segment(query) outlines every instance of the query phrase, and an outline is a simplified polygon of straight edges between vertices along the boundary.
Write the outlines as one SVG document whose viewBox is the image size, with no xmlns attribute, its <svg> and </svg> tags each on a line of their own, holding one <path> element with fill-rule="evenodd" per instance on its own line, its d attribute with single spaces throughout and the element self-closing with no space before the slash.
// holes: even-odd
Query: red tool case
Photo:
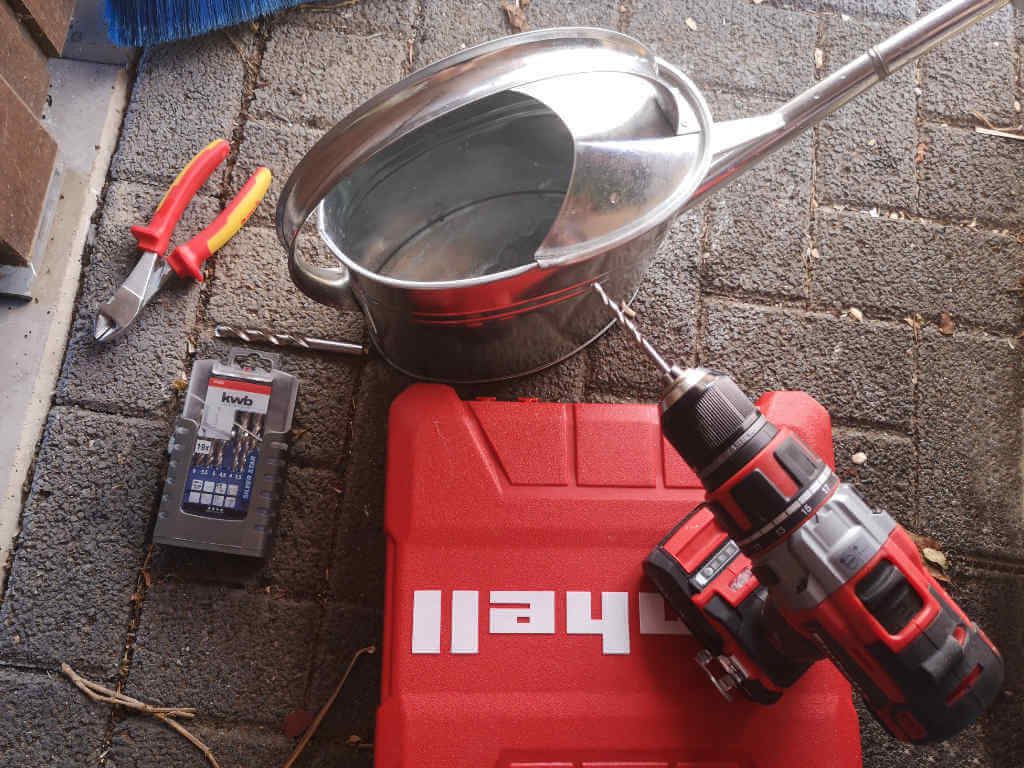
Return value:
<svg viewBox="0 0 1024 768">
<path fill-rule="evenodd" d="M 381 700 L 375 737 L 377 768 L 750 768 L 821 766 L 855 768 L 861 765 L 859 733 L 849 685 L 832 664 L 818 663 L 773 706 L 724 700 L 692 659 L 699 649 L 644 577 L 640 564 L 654 545 L 704 497 L 696 478 L 660 434 L 657 406 L 480 401 L 463 402 L 446 385 L 416 384 L 396 398 L 390 413 L 387 477 L 388 569 Z M 771 393 L 757 403 L 773 423 L 790 426 L 817 453 L 832 464 L 831 423 L 823 408 L 802 393 Z"/>
</svg>

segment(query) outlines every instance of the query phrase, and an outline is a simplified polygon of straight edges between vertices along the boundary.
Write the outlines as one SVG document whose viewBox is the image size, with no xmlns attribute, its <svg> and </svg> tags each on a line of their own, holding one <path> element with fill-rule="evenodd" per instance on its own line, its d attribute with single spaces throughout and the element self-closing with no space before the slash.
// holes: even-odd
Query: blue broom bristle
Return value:
<svg viewBox="0 0 1024 768">
<path fill-rule="evenodd" d="M 213 30 L 271 14 L 287 7 L 298 5 L 306 0 L 106 0 L 105 16 L 111 41 L 121 46 L 140 47 L 197 36 Z"/>
</svg>

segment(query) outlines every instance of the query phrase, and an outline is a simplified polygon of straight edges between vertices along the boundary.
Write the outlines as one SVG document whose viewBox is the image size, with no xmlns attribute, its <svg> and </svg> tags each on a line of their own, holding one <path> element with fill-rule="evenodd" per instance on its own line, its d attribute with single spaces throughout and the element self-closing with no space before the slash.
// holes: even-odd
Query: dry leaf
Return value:
<svg viewBox="0 0 1024 768">
<path fill-rule="evenodd" d="M 186 378 L 182 374 L 182 376 L 172 381 L 171 385 L 176 391 L 180 392 L 184 392 L 188 386 L 188 382 Z"/>
<path fill-rule="evenodd" d="M 693 31 L 697 31 L 698 27 L 697 23 L 692 17 L 688 17 L 685 19 L 685 23 L 688 28 Z"/>
<path fill-rule="evenodd" d="M 927 151 L 927 146 L 925 142 L 920 142 L 917 147 L 915 158 L 915 163 L 919 165 L 923 163 L 926 157 Z"/>
<path fill-rule="evenodd" d="M 939 550 L 929 547 L 922 547 L 921 552 L 924 560 L 933 564 L 944 570 L 948 567 L 948 562 L 946 556 Z"/>
<path fill-rule="evenodd" d="M 851 462 L 855 465 L 862 465 L 866 463 L 868 458 L 865 452 L 857 452 L 851 456 Z"/>
<path fill-rule="evenodd" d="M 528 27 L 525 10 L 525 6 L 529 4 L 529 0 L 524 4 L 519 0 L 503 2 L 502 6 L 506 13 L 508 22 L 512 29 L 518 32 L 526 31 Z"/>
<path fill-rule="evenodd" d="M 946 312 L 943 312 L 940 317 L 939 328 L 940 333 L 947 336 L 955 334 L 955 326 L 954 321 L 950 313 Z"/>
<path fill-rule="evenodd" d="M 853 319 L 858 322 L 862 322 L 864 318 L 862 311 L 855 307 L 851 307 L 847 310 L 847 314 Z"/>
<path fill-rule="evenodd" d="M 908 531 L 908 534 L 919 550 L 924 548 L 941 549 L 941 544 L 934 538 L 922 536 Z"/>
<path fill-rule="evenodd" d="M 815 48 L 814 53 L 815 62 L 816 68 L 821 69 L 824 67 L 824 51 L 819 48 Z"/>
<path fill-rule="evenodd" d="M 914 315 L 905 317 L 904 321 L 917 332 L 926 324 L 923 316 L 919 313 L 914 313 Z"/>
</svg>

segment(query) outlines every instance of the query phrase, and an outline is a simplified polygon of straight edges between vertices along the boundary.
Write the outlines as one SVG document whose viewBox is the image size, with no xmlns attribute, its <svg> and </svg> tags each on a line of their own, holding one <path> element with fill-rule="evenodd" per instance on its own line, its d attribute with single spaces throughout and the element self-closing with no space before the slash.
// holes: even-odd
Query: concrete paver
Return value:
<svg viewBox="0 0 1024 768">
<path fill-rule="evenodd" d="M 0 615 L 0 662 L 56 670 L 65 661 L 81 672 L 109 682 L 118 675 L 138 572 L 145 558 L 145 542 L 164 467 L 167 434 L 162 424 L 59 407 L 52 412 L 37 461 L 37 467 L 22 520 L 22 530 Z"/>
<path fill-rule="evenodd" d="M 500 3 L 484 3 L 477 0 L 422 0 L 423 20 L 414 52 L 414 67 L 419 68 L 466 47 L 507 35 L 514 32 L 507 22 L 507 17 Z M 573 25 L 602 27 L 616 29 L 619 21 L 619 3 L 614 0 L 597 0 L 591 3 L 584 0 L 533 0 L 526 10 L 529 29 Z"/>
<path fill-rule="evenodd" d="M 210 268 L 214 274 L 209 283 L 209 299 L 206 309 L 207 316 L 212 322 L 244 328 L 261 328 L 302 335 L 338 339 L 361 343 L 365 332 L 365 325 L 360 312 L 339 310 L 319 304 L 306 297 L 291 280 L 288 272 L 287 253 L 280 244 L 274 230 L 256 226 L 247 226 L 225 245 Z M 338 264 L 336 260 L 314 234 L 300 236 L 298 246 L 304 258 L 317 264 Z"/>
<path fill-rule="evenodd" d="M 786 309 L 773 309 L 719 300 L 708 301 L 702 365 L 730 372 L 747 392 L 755 396 L 767 391 L 790 389 L 804 390 L 826 405 L 835 420 L 851 420 L 904 430 L 910 427 L 913 416 L 913 335 L 909 326 L 874 322 L 857 323 L 850 319 Z"/>
<path fill-rule="evenodd" d="M 0 615 L 0 701 L 17 700 L 17 731 L 0 725 L 0 751 L 14 768 L 49 764 L 94 765 L 105 749 L 107 766 L 203 764 L 201 754 L 160 724 L 91 706 L 67 682 L 42 675 L 66 660 L 145 699 L 199 707 L 196 729 L 224 765 L 279 766 L 294 743 L 282 735 L 281 719 L 295 709 L 321 706 L 357 647 L 380 643 L 385 579 L 385 474 L 388 406 L 411 381 L 380 361 L 281 349 L 282 366 L 301 379 L 282 522 L 267 562 L 154 546 L 131 653 L 121 668 L 139 570 L 145 560 L 170 426 L 181 404 L 170 382 L 201 357 L 221 355 L 238 343 L 211 339 L 217 322 L 360 340 L 366 337 L 362 318 L 309 302 L 292 285 L 272 226 L 276 195 L 304 150 L 354 106 L 410 69 L 471 44 L 512 32 L 498 1 L 365 0 L 324 10 L 295 9 L 262 23 L 148 51 L 143 58 L 83 281 L 57 402 L 40 454 Z M 918 95 L 912 72 L 898 75 L 672 226 L 634 301 L 640 325 L 666 355 L 731 371 L 752 395 L 776 388 L 805 389 L 832 412 L 838 470 L 917 532 L 939 538 L 952 562 L 950 591 L 1002 649 L 1007 662 L 1006 692 L 978 724 L 946 744 L 920 749 L 901 745 L 865 719 L 863 741 L 867 768 L 913 762 L 1010 768 L 1021 751 L 1022 573 L 1020 324 L 1022 152 L 1018 142 L 976 135 L 970 109 L 1000 121 L 1008 101 L 1004 49 L 989 45 L 969 59 L 960 47 L 925 65 Z M 914 0 L 793 0 L 787 3 L 533 0 L 526 13 L 530 27 L 581 23 L 622 29 L 707 86 L 716 119 L 751 116 L 815 82 L 815 47 L 821 47 L 825 72 L 918 13 Z M 148 309 L 122 345 L 96 347 L 90 340 L 95 307 L 122 281 L 138 256 L 127 227 L 148 217 L 168 182 L 200 146 L 236 130 L 241 142 L 230 183 L 217 173 L 177 230 L 182 241 L 213 219 L 221 191 L 237 189 L 258 164 L 269 164 L 276 177 L 269 197 L 240 236 L 211 263 L 205 285 L 175 287 Z M 651 401 L 661 389 L 653 368 L 619 332 L 554 368 L 513 382 L 456 388 L 460 396 L 533 397 L 564 401 Z M 379 655 L 362 659 L 299 766 L 371 766 L 372 752 L 347 745 L 350 734 L 371 742 L 382 669 Z M 321 264 L 334 262 L 310 228 L 302 248 Z M 864 211 L 902 209 L 928 219 L 889 221 Z M 957 333 L 945 337 L 933 327 L 941 312 L 953 313 Z M 967 41 L 996 42 L 1001 15 Z M 930 323 L 916 334 L 902 318 L 916 311 Z M 839 313 L 852 305 L 865 311 L 862 324 Z M 255 87 L 248 109 L 241 112 L 246 84 Z M 1024 52 L 1024 23 L 1017 23 L 1017 50 Z"/>
<path fill-rule="evenodd" d="M 908 66 L 844 106 L 821 124 L 817 161 L 816 197 L 820 201 L 915 211 L 917 206 L 917 187 L 915 155 L 917 145 L 915 75 L 913 68 Z M 824 74 L 834 71 L 898 30 L 902 24 L 896 22 L 870 23 L 830 16 L 824 22 L 823 52 L 825 56 Z"/>
<path fill-rule="evenodd" d="M 809 228 L 812 166 L 812 134 L 803 135 L 711 198 L 708 204 L 711 212 L 710 250 L 701 256 L 701 283 L 709 291 L 717 293 L 795 298 L 803 298 L 805 291 L 806 273 L 805 260 L 809 247 L 807 236 Z M 769 112 L 780 104 L 749 98 L 710 93 L 709 100 L 715 120 L 740 119 Z"/>
<path fill-rule="evenodd" d="M 65 680 L 52 675 L 0 668 L 0 689 L 3 701 L 0 707 L 0 752 L 7 766 L 77 766 L 96 765 L 102 752 L 109 711 L 107 707 L 93 704 Z"/>
<path fill-rule="evenodd" d="M 925 158 L 920 167 L 920 208 L 922 215 L 954 222 L 977 221 L 998 226 L 1008 226 L 1019 230 L 1024 227 L 1024 165 L 1020 161 L 1020 142 L 981 134 L 951 126 L 927 123 L 921 125 L 921 140 L 926 148 Z"/>
<path fill-rule="evenodd" d="M 164 186 L 173 181 L 181 170 L 201 148 L 217 138 L 229 139 L 240 107 L 245 67 L 241 54 L 252 56 L 254 37 L 244 28 L 235 28 L 182 42 L 148 49 L 139 63 L 139 72 L 125 118 L 118 149 L 111 162 L 110 177 L 115 180 L 145 182 Z M 202 194 L 218 196 L 225 173 L 222 165 L 201 189 Z M 235 49 L 232 40 L 241 47 Z"/>
<path fill-rule="evenodd" d="M 154 765 L 154 757 L 159 755 L 163 765 L 173 765 L 177 768 L 203 768 L 210 765 L 203 753 L 165 725 L 147 716 L 130 715 L 115 725 L 106 762 L 120 768 L 149 768 Z M 278 726 L 236 725 L 227 726 L 214 724 L 201 718 L 189 722 L 187 727 L 210 748 L 222 768 L 279 768 L 286 760 L 294 746 Z"/>
<path fill-rule="evenodd" d="M 137 635 L 129 679 L 125 691 L 129 695 L 159 701 L 186 701 L 205 715 L 278 725 L 289 712 L 302 707 L 313 652 L 312 641 L 321 608 L 312 601 L 297 601 L 262 591 L 254 592 L 217 586 L 168 583 L 155 583 L 147 592 L 143 606 L 144 619 Z"/>
<path fill-rule="evenodd" d="M 407 38 L 399 32 L 375 28 L 372 33 L 342 35 L 327 25 L 312 27 L 297 21 L 298 16 L 293 14 L 273 25 L 261 66 L 261 76 L 266 83 L 256 90 L 249 112 L 256 117 L 274 117 L 280 120 L 310 124 L 327 129 L 377 92 L 400 79 L 408 53 Z M 296 57 L 296 51 L 303 51 L 302 57 Z"/>
<path fill-rule="evenodd" d="M 243 139 L 233 172 L 234 187 L 238 189 L 259 166 L 267 166 L 273 175 L 271 185 L 264 200 L 252 216 L 251 223 L 273 227 L 280 193 L 289 175 L 308 150 L 319 140 L 324 131 L 284 122 L 275 119 L 263 120 L 252 117 L 246 122 Z M 310 232 L 315 231 L 310 224 Z"/>
<path fill-rule="evenodd" d="M 916 468 L 916 456 L 912 439 L 904 435 L 853 427 L 834 427 L 834 446 L 837 472 L 843 479 L 853 483 L 874 506 L 884 508 L 901 524 L 914 532 L 919 529 L 914 510 L 914 480 Z M 865 463 L 857 464 L 851 459 L 857 453 L 863 453 L 866 457 Z"/>
<path fill-rule="evenodd" d="M 659 55 L 688 74 L 701 87 L 731 87 L 763 97 L 790 98 L 814 83 L 814 52 L 818 22 L 812 15 L 795 13 L 763 5 L 753 6 L 728 0 L 688 0 L 670 3 L 659 0 L 634 0 L 630 5 L 632 12 L 628 30 L 630 35 L 654 47 Z M 697 30 L 692 30 L 686 22 L 688 18 L 694 20 Z"/>
<path fill-rule="evenodd" d="M 1014 292 L 1024 271 L 1024 250 L 1014 237 L 956 226 L 946 226 L 872 217 L 868 214 L 819 209 L 816 216 L 816 231 L 820 255 L 812 262 L 811 305 L 827 309 L 859 308 L 869 316 L 899 319 L 916 312 L 937 323 L 942 312 L 949 312 L 957 323 L 984 327 L 1011 334 L 1019 327 L 1024 307 Z"/>
<path fill-rule="evenodd" d="M 926 116 L 973 124 L 978 122 L 975 113 L 981 113 L 985 119 L 1000 125 L 1008 125 L 1014 120 L 1013 91 L 1016 66 L 1013 48 L 1014 13 L 1008 6 L 938 48 L 921 61 L 922 110 Z M 928 12 L 940 6 L 940 0 L 921 0 L 922 12 Z"/>
<path fill-rule="evenodd" d="M 953 550 L 970 552 L 991 551 L 1014 557 L 1024 543 L 1024 514 L 1020 468 L 1021 422 L 1021 352 L 1004 339 L 961 333 L 948 337 L 929 327 L 921 335 L 920 408 L 920 506 L 923 528 Z"/>
</svg>

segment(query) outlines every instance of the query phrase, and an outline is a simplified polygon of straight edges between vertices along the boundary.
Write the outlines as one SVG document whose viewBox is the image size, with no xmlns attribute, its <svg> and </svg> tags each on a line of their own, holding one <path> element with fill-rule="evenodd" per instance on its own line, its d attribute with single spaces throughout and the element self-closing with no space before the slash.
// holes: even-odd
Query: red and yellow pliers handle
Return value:
<svg viewBox="0 0 1024 768">
<path fill-rule="evenodd" d="M 242 189 L 210 225 L 190 241 L 177 247 L 165 260 L 180 277 L 204 280 L 200 265 L 227 242 L 243 225 L 262 200 L 271 183 L 271 173 L 265 166 L 254 172 Z M 212 142 L 195 156 L 178 175 L 158 205 L 154 215 L 148 226 L 132 226 L 131 231 L 142 249 L 162 256 L 167 250 L 173 230 L 188 203 L 230 151 L 230 144 L 225 140 L 219 139 Z"/>
</svg>

